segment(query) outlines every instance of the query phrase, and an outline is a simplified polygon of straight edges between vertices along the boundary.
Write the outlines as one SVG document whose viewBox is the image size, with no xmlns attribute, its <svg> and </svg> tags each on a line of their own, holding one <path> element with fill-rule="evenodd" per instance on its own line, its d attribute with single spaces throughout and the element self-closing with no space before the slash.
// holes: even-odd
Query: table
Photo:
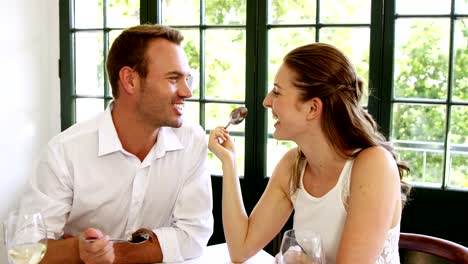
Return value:
<svg viewBox="0 0 468 264">
<path fill-rule="evenodd" d="M 188 260 L 181 262 L 176 262 L 179 264 L 231 264 L 228 250 L 226 242 L 221 244 L 213 245 L 209 246 L 205 249 L 204 253 L 201 257 L 194 259 Z M 242 263 L 246 264 L 275 264 L 275 258 L 263 250 L 262 250 L 245 262 Z"/>
</svg>

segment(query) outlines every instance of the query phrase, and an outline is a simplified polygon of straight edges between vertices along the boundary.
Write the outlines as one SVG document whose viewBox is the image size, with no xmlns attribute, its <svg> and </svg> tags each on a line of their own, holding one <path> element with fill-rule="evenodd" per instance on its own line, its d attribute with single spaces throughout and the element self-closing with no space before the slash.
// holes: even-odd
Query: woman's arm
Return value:
<svg viewBox="0 0 468 264">
<path fill-rule="evenodd" d="M 348 212 L 339 247 L 337 258 L 337 263 L 341 264 L 346 263 L 374 263 L 382 251 L 387 234 L 390 228 L 391 228 L 400 221 L 401 210 L 400 180 L 397 166 L 395 161 L 390 153 L 381 147 L 372 147 L 362 151 L 356 158 L 352 171 L 350 185 L 350 191 Z"/>
<path fill-rule="evenodd" d="M 223 175 L 222 211 L 224 232 L 228 246 L 231 259 L 234 262 L 242 262 L 251 257 L 260 250 L 277 234 L 288 219 L 291 213 L 293 208 L 289 198 L 289 181 L 291 164 L 294 162 L 295 152 L 291 151 L 286 154 L 278 164 L 275 169 L 261 198 L 255 207 L 250 217 L 246 213 L 242 199 L 240 184 L 238 178 L 234 146 L 226 130 L 220 127 L 211 132 L 209 140 L 209 149 L 222 161 Z"/>
</svg>

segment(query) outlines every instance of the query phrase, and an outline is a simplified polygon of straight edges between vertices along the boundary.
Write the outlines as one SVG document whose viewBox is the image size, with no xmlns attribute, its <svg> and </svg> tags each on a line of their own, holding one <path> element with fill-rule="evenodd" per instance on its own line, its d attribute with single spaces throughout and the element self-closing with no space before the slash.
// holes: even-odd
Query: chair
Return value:
<svg viewBox="0 0 468 264">
<path fill-rule="evenodd" d="M 400 233 L 399 248 L 401 264 L 454 264 L 452 263 L 460 264 L 468 264 L 468 248 L 456 243 L 443 239 L 431 236 L 411 233 Z"/>
</svg>

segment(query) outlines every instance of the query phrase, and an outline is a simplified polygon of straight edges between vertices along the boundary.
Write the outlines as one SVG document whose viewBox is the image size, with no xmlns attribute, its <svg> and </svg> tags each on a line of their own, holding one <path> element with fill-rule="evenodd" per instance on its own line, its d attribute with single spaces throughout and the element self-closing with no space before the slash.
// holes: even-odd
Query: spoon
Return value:
<svg viewBox="0 0 468 264">
<path fill-rule="evenodd" d="M 109 241 L 111 241 L 115 243 L 121 243 L 126 242 L 134 244 L 139 244 L 144 242 L 150 239 L 150 235 L 146 233 L 133 233 L 126 239 L 109 239 Z M 92 243 L 99 239 L 97 238 L 89 237 L 91 238 L 84 238 L 85 241 L 89 243 Z"/>
<path fill-rule="evenodd" d="M 248 113 L 248 111 L 246 107 L 239 107 L 232 110 L 232 112 L 230 114 L 230 119 L 228 123 L 224 128 L 227 129 L 231 123 L 235 125 L 240 123 L 244 120 Z"/>
</svg>

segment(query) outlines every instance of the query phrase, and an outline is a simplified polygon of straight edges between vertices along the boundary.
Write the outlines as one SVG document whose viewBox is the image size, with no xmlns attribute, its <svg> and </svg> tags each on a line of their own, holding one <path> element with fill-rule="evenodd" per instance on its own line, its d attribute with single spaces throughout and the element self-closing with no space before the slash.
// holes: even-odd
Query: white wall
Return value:
<svg viewBox="0 0 468 264">
<path fill-rule="evenodd" d="M 17 206 L 26 181 L 32 171 L 34 163 L 38 155 L 49 139 L 60 131 L 60 90 L 58 74 L 59 42 L 59 15 L 58 0 L 0 0 L 0 137 L 0 219 L 3 223 L 8 211 Z M 3 240 L 3 229 L 0 250 L 0 263 L 6 263 L 6 255 Z"/>
</svg>

